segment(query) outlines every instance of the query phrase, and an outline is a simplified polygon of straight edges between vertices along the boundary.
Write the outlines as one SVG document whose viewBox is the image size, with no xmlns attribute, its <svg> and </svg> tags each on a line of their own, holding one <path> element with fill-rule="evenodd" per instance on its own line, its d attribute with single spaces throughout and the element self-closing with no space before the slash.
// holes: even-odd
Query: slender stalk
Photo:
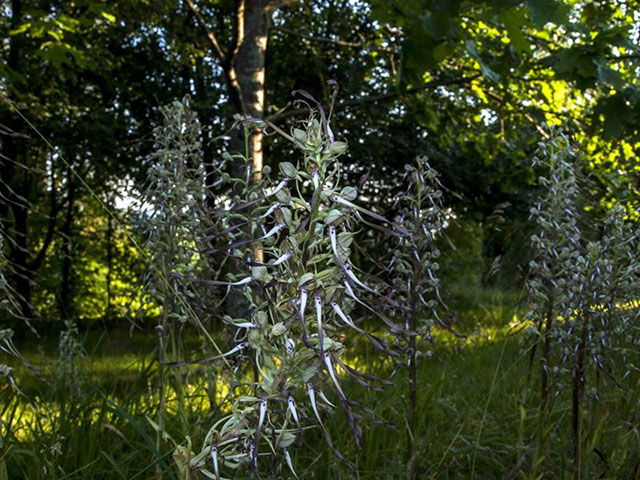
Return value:
<svg viewBox="0 0 640 480">
<path fill-rule="evenodd" d="M 573 447 L 574 471 L 574 480 L 579 480 L 581 477 L 581 453 L 580 430 L 580 403 L 583 387 L 584 369 L 588 324 L 587 315 L 581 315 L 581 322 L 582 325 L 579 345 L 576 353 L 573 371 L 572 388 L 572 425 Z"/>
<path fill-rule="evenodd" d="M 409 401 L 407 441 L 407 480 L 415 480 L 417 477 L 417 456 L 416 433 L 416 421 L 418 390 L 417 383 L 417 343 L 416 334 L 409 335 L 409 360 L 408 368 L 409 390 Z M 413 332 L 417 332 L 419 327 L 418 322 L 418 300 L 415 288 L 410 293 L 410 305 L 411 311 L 409 321 L 409 329 Z M 415 231 L 420 232 L 421 226 L 421 218 L 420 213 L 422 209 L 422 190 L 418 185 L 417 192 L 417 214 L 414 219 L 415 225 Z M 414 283 L 421 276 L 421 269 L 422 265 L 418 262 L 414 262 L 412 275 Z"/>
<path fill-rule="evenodd" d="M 105 327 L 108 325 L 111 319 L 112 290 L 113 250 L 113 220 L 111 216 L 106 217 L 108 221 L 107 228 L 107 263 L 106 286 L 106 304 L 104 320 Z M 112 209 L 112 204 L 108 199 L 108 208 Z"/>
<path fill-rule="evenodd" d="M 550 366 L 551 346 L 551 340 L 550 333 L 553 326 L 554 304 L 553 291 L 550 284 L 548 288 L 548 298 L 546 307 L 543 349 L 541 361 L 541 385 L 540 408 L 540 421 L 544 423 L 546 419 L 548 400 L 549 385 L 548 374 Z"/>
<path fill-rule="evenodd" d="M 5 452 L 3 440 L 3 427 L 2 418 L 0 415 L 0 480 L 8 480 L 8 474 L 4 457 L 5 457 Z"/>
<path fill-rule="evenodd" d="M 407 480 L 415 480 L 417 477 L 417 461 L 416 432 L 416 417 L 418 392 L 417 385 L 417 364 L 416 339 L 415 335 L 411 335 L 409 341 L 409 361 L 408 368 L 409 390 L 409 406 L 407 416 Z M 410 317 L 410 329 L 415 332 L 418 326 L 415 296 L 414 294 L 411 316 Z"/>
<path fill-rule="evenodd" d="M 163 324 L 156 326 L 156 330 L 158 337 L 158 361 L 159 389 L 159 403 L 157 423 L 158 428 L 156 438 L 156 456 L 158 460 L 160 457 L 160 452 L 164 428 L 165 402 L 165 370 L 164 366 L 165 362 L 165 353 L 164 330 Z M 160 462 L 156 466 L 156 477 L 158 480 L 162 480 L 163 476 L 162 468 Z M 165 323 L 164 318 L 162 323 Z"/>
</svg>

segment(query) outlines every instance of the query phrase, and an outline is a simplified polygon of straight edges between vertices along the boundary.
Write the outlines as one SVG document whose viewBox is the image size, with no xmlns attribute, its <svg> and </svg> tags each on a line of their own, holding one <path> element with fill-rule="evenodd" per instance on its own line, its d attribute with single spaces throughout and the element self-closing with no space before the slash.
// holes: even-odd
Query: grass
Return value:
<svg viewBox="0 0 640 480">
<path fill-rule="evenodd" d="M 189 435 L 197 451 L 210 424 L 224 409 L 224 385 L 211 378 L 203 378 L 204 370 L 189 369 L 185 401 L 181 406 L 175 395 L 169 395 L 166 441 L 161 451 L 156 451 L 157 383 L 153 335 L 115 331 L 107 335 L 89 334 L 86 343 L 87 356 L 78 363 L 86 373 L 81 393 L 74 395 L 60 385 L 50 358 L 55 358 L 53 344 L 19 344 L 29 361 L 42 371 L 45 383 L 19 366 L 16 374 L 24 396 L 17 396 L 6 386 L 0 391 L 4 444 L 0 462 L 5 462 L 9 479 L 116 479 L 153 478 L 157 464 L 167 479 L 178 478 L 172 460 L 174 442 L 184 446 Z M 533 456 L 532 442 L 537 424 L 537 396 L 531 388 L 537 378 L 526 376 L 528 357 L 519 332 L 513 328 L 514 296 L 497 291 L 482 291 L 457 297 L 462 328 L 469 337 L 463 341 L 439 331 L 434 356 L 422 358 L 419 367 L 418 449 L 419 479 L 461 479 L 528 478 Z M 319 479 L 393 479 L 405 476 L 405 434 L 403 412 L 406 392 L 398 386 L 377 394 L 349 384 L 347 396 L 359 402 L 374 406 L 377 417 L 397 424 L 396 428 L 373 424 L 365 426 L 361 451 L 355 448 L 343 413 L 324 416 L 337 448 L 357 465 L 354 473 L 335 459 L 318 431 L 305 432 L 304 445 L 291 451 L 299 477 Z M 637 407 L 639 387 L 636 376 L 634 394 L 605 396 L 585 410 L 586 431 L 585 443 L 591 446 L 592 468 L 588 478 L 635 478 L 640 445 L 638 428 L 623 421 Z M 567 403 L 561 397 L 556 405 L 550 431 L 549 449 L 536 478 L 570 478 L 570 466 L 565 464 L 563 452 L 569 448 Z M 391 365 L 378 362 L 378 356 L 364 344 L 353 348 L 350 360 L 380 374 L 392 375 Z M 402 369 L 392 376 L 398 385 L 404 385 Z M 197 349 L 199 342 L 188 340 L 189 349 Z M 277 478 L 289 478 L 287 466 Z"/>
</svg>

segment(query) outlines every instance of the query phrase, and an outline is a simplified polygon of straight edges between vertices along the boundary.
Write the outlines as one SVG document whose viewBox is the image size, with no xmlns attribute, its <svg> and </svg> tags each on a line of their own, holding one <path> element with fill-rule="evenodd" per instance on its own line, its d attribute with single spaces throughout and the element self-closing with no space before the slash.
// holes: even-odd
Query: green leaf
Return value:
<svg viewBox="0 0 640 480">
<path fill-rule="evenodd" d="M 523 33 L 522 30 L 526 22 L 526 18 L 522 10 L 511 8 L 506 10 L 502 11 L 501 16 L 503 22 L 507 30 L 509 37 L 514 48 L 519 53 L 530 53 L 531 49 L 530 45 Z"/>
<path fill-rule="evenodd" d="M 279 336 L 286 332 L 287 331 L 287 327 L 282 323 L 284 322 L 278 322 L 271 328 L 271 332 L 270 332 L 272 336 Z"/>
<path fill-rule="evenodd" d="M 116 17 L 112 14 L 105 12 L 100 13 L 102 14 L 103 18 L 104 18 L 111 23 L 115 23 L 116 21 Z"/>
<path fill-rule="evenodd" d="M 253 278 L 254 278 L 261 281 L 262 282 L 266 282 L 270 281 L 272 277 L 268 272 L 267 268 L 262 266 L 256 266 L 258 267 L 253 267 L 252 266 L 251 271 Z"/>
<path fill-rule="evenodd" d="M 570 8 L 571 7 L 556 0 L 527 0 L 526 3 L 530 10 L 533 23 L 537 28 L 541 29 L 548 23 L 554 23 L 558 25 L 562 24 L 567 21 Z"/>
<path fill-rule="evenodd" d="M 286 205 L 288 205 L 291 201 L 291 195 L 288 188 L 284 188 L 281 190 L 277 192 L 279 193 L 276 193 L 276 198 L 281 202 Z"/>
<path fill-rule="evenodd" d="M 12 36 L 20 34 L 26 32 L 31 26 L 31 24 L 32 23 L 28 22 L 21 25 L 17 28 L 10 31 L 9 30 L 9 35 Z"/>
<path fill-rule="evenodd" d="M 341 211 L 337 209 L 331 209 L 327 214 L 325 220 L 325 224 L 330 224 L 334 222 L 340 218 L 343 215 Z"/>
<path fill-rule="evenodd" d="M 340 247 L 344 249 L 348 249 L 352 243 L 353 242 L 354 234 L 351 232 L 342 232 L 338 234 L 337 242 Z"/>
<path fill-rule="evenodd" d="M 310 272 L 306 272 L 308 273 L 303 274 L 298 281 L 298 286 L 301 286 L 310 281 L 314 278 L 314 274 Z"/>
<path fill-rule="evenodd" d="M 296 437 L 293 433 L 289 432 L 282 432 L 282 433 L 278 440 L 278 447 L 281 448 L 286 448 L 293 444 L 295 442 L 296 438 Z"/>
<path fill-rule="evenodd" d="M 321 282 L 328 279 L 333 277 L 337 272 L 337 270 L 335 267 L 331 267 L 322 271 L 315 275 L 316 280 L 317 280 Z"/>
<path fill-rule="evenodd" d="M 466 40 L 465 45 L 467 50 L 476 60 L 480 66 L 481 71 L 484 77 L 493 82 L 498 83 L 500 79 L 500 75 L 491 69 L 481 57 L 478 51 L 476 42 L 472 40 Z"/>
<path fill-rule="evenodd" d="M 352 201 L 356 199 L 357 197 L 357 189 L 351 186 L 346 186 L 341 190 L 340 195 L 342 198 L 348 201 Z"/>
<path fill-rule="evenodd" d="M 321 253 L 323 254 L 316 255 L 309 259 L 308 264 L 309 265 L 314 265 L 323 261 L 327 260 L 333 256 L 333 254 L 331 253 Z"/>
<path fill-rule="evenodd" d="M 278 165 L 283 175 L 289 178 L 295 178 L 297 174 L 297 170 L 294 165 L 289 162 L 282 162 Z"/>
<path fill-rule="evenodd" d="M 288 227 L 291 227 L 292 221 L 292 213 L 290 209 L 286 208 L 282 208 L 280 212 L 285 223 Z"/>
<path fill-rule="evenodd" d="M 314 365 L 309 365 L 302 374 L 301 377 L 304 382 L 308 382 L 317 372 L 317 367 Z"/>
<path fill-rule="evenodd" d="M 600 82 L 607 84 L 613 87 L 617 90 L 621 90 L 623 87 L 623 80 L 622 76 L 619 72 L 612 69 L 604 62 L 598 62 L 597 67 L 597 75 Z"/>
</svg>

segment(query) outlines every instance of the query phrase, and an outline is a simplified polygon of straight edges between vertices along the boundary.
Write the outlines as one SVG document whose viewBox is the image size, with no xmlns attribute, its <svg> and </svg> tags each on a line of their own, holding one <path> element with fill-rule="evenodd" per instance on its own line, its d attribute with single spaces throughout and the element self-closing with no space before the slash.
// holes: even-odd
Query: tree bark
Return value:
<svg viewBox="0 0 640 480">
<path fill-rule="evenodd" d="M 12 204 L 14 238 L 11 247 L 10 262 L 13 268 L 13 275 L 15 287 L 21 317 L 27 320 L 33 319 L 33 308 L 31 303 L 32 285 L 32 273 L 28 263 L 28 246 L 27 235 L 28 213 L 27 206 L 21 202 Z"/>
<path fill-rule="evenodd" d="M 204 31 L 214 54 L 220 61 L 224 73 L 230 100 L 235 112 L 253 118 L 262 119 L 265 109 L 265 59 L 272 12 L 281 6 L 283 2 L 272 0 L 236 0 L 236 15 L 234 40 L 225 54 L 215 34 L 208 26 L 204 18 L 192 0 L 186 0 L 187 5 Z M 253 129 L 248 140 L 248 152 L 245 152 L 245 136 L 244 129 L 238 128 L 232 131 L 228 150 L 248 155 L 253 174 L 253 181 L 259 181 L 264 163 L 263 134 L 260 129 Z M 248 308 L 245 298 L 237 292 L 231 292 L 227 299 L 226 308 L 235 318 L 248 316 Z M 238 162 L 232 165 L 232 176 L 239 178 L 245 177 L 245 165 Z M 254 255 L 258 261 L 262 261 L 262 249 L 257 244 L 254 248 Z M 236 268 L 232 263 L 230 269 Z"/>
<path fill-rule="evenodd" d="M 240 92 L 241 105 L 236 105 L 243 114 L 256 118 L 263 118 L 265 103 L 265 60 L 269 30 L 271 23 L 271 12 L 268 0 L 253 0 L 249 1 L 239 0 L 237 6 L 237 52 L 234 56 L 232 63 L 232 68 L 235 72 Z M 255 129 L 250 133 L 249 144 L 249 151 L 255 180 L 259 179 L 259 173 L 263 167 L 263 135 L 261 129 Z M 243 152 L 245 142 L 243 130 L 239 129 L 233 133 L 230 150 Z"/>
<path fill-rule="evenodd" d="M 26 165 L 27 155 L 27 144 L 19 132 L 21 126 L 20 121 L 11 109 L 7 107 L 6 112 L 7 117 L 1 120 L 6 127 L 7 133 L 3 141 L 4 145 L 0 161 L 0 220 L 4 229 L 4 233 L 7 237 L 10 250 L 8 257 L 12 268 L 12 277 L 19 307 L 19 315 L 28 322 L 33 316 L 31 301 L 32 278 L 28 263 L 29 259 L 27 236 L 28 214 L 27 196 L 28 188 L 27 171 L 16 171 L 16 165 Z M 10 37 L 7 64 L 9 71 L 18 72 L 22 62 L 22 48 L 23 38 L 19 35 Z M 21 0 L 14 0 L 10 3 L 11 15 L 11 29 L 17 29 L 22 22 L 23 12 L 23 5 Z M 14 93 L 9 89 L 9 94 Z M 13 232 L 11 238 L 9 232 Z"/>
<path fill-rule="evenodd" d="M 72 317 L 72 281 L 71 277 L 72 273 L 72 228 L 74 208 L 75 192 L 75 184 L 73 180 L 73 172 L 69 167 L 67 170 L 67 186 L 68 190 L 67 199 L 67 205 L 64 223 L 62 229 L 62 278 L 60 304 L 60 311 L 61 319 L 66 320 Z"/>
<path fill-rule="evenodd" d="M 106 240 L 107 244 L 106 246 L 107 262 L 106 289 L 106 305 L 103 323 L 105 328 L 107 328 L 111 319 L 112 313 L 112 291 L 111 284 L 113 265 L 113 217 L 109 213 L 107 216 L 107 236 Z M 113 202 L 108 198 L 107 204 L 110 211 L 114 211 Z"/>
<path fill-rule="evenodd" d="M 233 43 L 225 54 L 215 34 L 208 26 L 205 19 L 192 0 L 187 0 L 187 4 L 205 33 L 211 45 L 213 53 L 221 63 L 230 100 L 235 112 L 256 118 L 263 118 L 265 103 L 265 59 L 272 12 L 282 4 L 273 0 L 236 0 L 236 29 Z M 249 154 L 255 172 L 261 170 L 263 165 L 263 136 L 260 130 L 256 129 L 251 133 Z M 244 131 L 238 130 L 233 132 L 230 144 L 231 151 L 244 153 Z"/>
</svg>

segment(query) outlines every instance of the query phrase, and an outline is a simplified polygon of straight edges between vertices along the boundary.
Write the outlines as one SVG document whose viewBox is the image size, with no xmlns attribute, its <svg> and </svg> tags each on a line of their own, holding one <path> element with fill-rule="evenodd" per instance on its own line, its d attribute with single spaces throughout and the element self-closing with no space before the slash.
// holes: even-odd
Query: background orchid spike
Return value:
<svg viewBox="0 0 640 480">
<path fill-rule="evenodd" d="M 606 214 L 599 232 L 588 232 L 584 227 L 586 215 L 582 205 L 587 199 L 586 189 L 580 187 L 589 181 L 582 177 L 574 162 L 576 156 L 570 141 L 560 133 L 555 133 L 548 142 L 540 144 L 538 165 L 545 168 L 538 182 L 545 193 L 531 209 L 531 221 L 537 227 L 531 238 L 535 256 L 530 263 L 530 274 L 527 284 L 531 309 L 528 314 L 530 337 L 528 341 L 530 371 L 539 360 L 540 389 L 539 420 L 541 430 L 552 417 L 558 397 L 564 392 L 571 391 L 571 423 L 573 442 L 572 448 L 574 466 L 585 462 L 581 436 L 587 397 L 593 400 L 611 395 L 619 389 L 627 396 L 631 388 L 625 381 L 631 367 L 621 368 L 615 366 L 633 364 L 629 353 L 640 350 L 640 340 L 636 332 L 640 314 L 637 304 L 640 293 L 640 231 L 636 222 L 629 219 L 624 208 L 617 204 Z M 546 455 L 548 438 L 540 433 L 536 439 L 539 455 Z"/>
<path fill-rule="evenodd" d="M 17 316 L 20 309 L 17 300 L 17 296 L 9 284 L 6 275 L 9 273 L 8 262 L 4 254 L 4 233 L 2 230 L 2 225 L 0 222 L 0 311 L 6 311 L 13 316 Z M 30 325 L 28 326 L 35 332 Z"/>
<path fill-rule="evenodd" d="M 210 452 L 211 438 L 216 439 L 217 458 L 220 470 L 236 468 L 264 468 L 266 456 L 276 457 L 279 466 L 293 471 L 294 465 L 288 449 L 299 441 L 303 429 L 314 426 L 321 428 L 329 447 L 342 459 L 322 421 L 322 408 L 330 408 L 329 399 L 319 391 L 331 392 L 346 415 L 357 444 L 361 434 L 356 418 L 371 418 L 371 410 L 347 399 L 340 383 L 345 381 L 341 373 L 368 387 L 371 381 L 384 386 L 392 383 L 368 376 L 346 364 L 341 336 L 364 335 L 383 353 L 392 353 L 385 343 L 367 332 L 351 314 L 356 303 L 345 291 L 345 281 L 353 282 L 351 293 L 377 291 L 379 280 L 368 276 L 365 283 L 343 266 L 354 264 L 349 260 L 360 220 L 357 215 L 356 190 L 350 186 L 338 188 L 339 157 L 347 148 L 346 143 L 331 139 L 324 111 L 315 110 L 288 135 L 282 136 L 293 142 L 302 154 L 298 164 L 280 164 L 280 179 L 266 173 L 254 182 L 230 178 L 231 182 L 242 183 L 244 190 L 234 197 L 235 208 L 214 210 L 213 215 L 217 233 L 212 238 L 210 251 L 226 252 L 226 264 L 235 266 L 227 281 L 206 281 L 201 283 L 213 289 L 226 286 L 248 300 L 247 318 L 235 318 L 226 325 L 252 325 L 245 331 L 248 348 L 234 353 L 241 359 L 239 377 L 254 377 L 254 381 L 236 392 L 231 419 L 215 427 L 203 447 L 203 452 Z M 208 473 L 210 455 L 202 454 L 194 457 L 193 469 Z M 389 224 L 382 216 L 374 213 L 371 217 Z M 347 203 L 333 202 L 334 198 L 344 199 Z M 254 398 L 253 402 L 246 402 L 247 394 Z M 236 223 L 243 228 L 231 228 Z"/>
<path fill-rule="evenodd" d="M 415 437 L 418 398 L 420 394 L 417 378 L 418 357 L 432 355 L 433 329 L 436 325 L 449 329 L 453 328 L 440 321 L 439 312 L 446 308 L 440 294 L 440 284 L 438 276 L 440 251 L 438 246 L 448 224 L 443 201 L 444 196 L 438 173 L 430 166 L 426 157 L 418 156 L 414 163 L 405 165 L 404 182 L 397 193 L 395 227 L 402 235 L 390 237 L 392 257 L 386 270 L 391 273 L 392 284 L 390 288 L 395 301 L 387 303 L 396 322 L 404 326 L 395 336 L 397 347 L 406 353 L 403 359 L 408 372 L 407 445 L 407 479 L 417 479 L 417 445 Z"/>
</svg>

